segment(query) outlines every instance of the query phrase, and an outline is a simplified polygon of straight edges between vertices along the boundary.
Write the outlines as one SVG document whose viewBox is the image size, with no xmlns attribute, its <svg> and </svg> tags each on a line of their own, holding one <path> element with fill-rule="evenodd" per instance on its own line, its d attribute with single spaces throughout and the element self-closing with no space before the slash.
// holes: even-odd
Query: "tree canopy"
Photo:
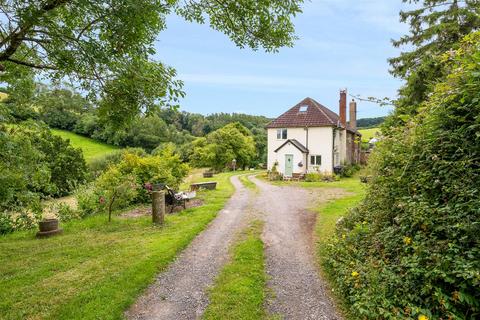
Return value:
<svg viewBox="0 0 480 320">
<path fill-rule="evenodd" d="M 442 76 L 442 69 L 436 57 L 451 49 L 455 49 L 461 39 L 471 32 L 480 29 L 480 0 L 402 0 L 406 3 L 412 3 L 416 6 L 411 10 L 400 12 L 401 21 L 410 24 L 410 33 L 393 42 L 395 47 L 405 46 L 409 48 L 396 57 L 389 60 L 392 74 L 407 81 L 400 91 L 400 97 L 397 103 L 397 114 L 408 116 L 415 114 L 420 103 L 425 100 L 437 79 Z"/>
<path fill-rule="evenodd" d="M 148 112 L 157 107 L 175 105 L 184 94 L 181 80 L 176 79 L 175 69 L 150 58 L 155 52 L 154 42 L 158 34 L 166 28 L 166 16 L 174 13 L 186 20 L 203 24 L 208 23 L 210 27 L 225 34 L 239 47 L 263 48 L 267 51 L 274 51 L 283 46 L 291 46 L 295 37 L 291 18 L 301 11 L 300 6 L 303 0 L 274 1 L 266 0 L 195 0 L 189 1 L 167 0 L 53 0 L 33 1 L 8 0 L 0 2 L 0 81 L 8 84 L 10 90 L 17 89 L 23 94 L 27 93 L 35 74 L 56 81 L 68 79 L 89 93 L 90 98 L 100 100 L 101 114 L 117 122 L 128 120 L 140 112 Z"/>
<path fill-rule="evenodd" d="M 233 160 L 236 160 L 237 168 L 245 168 L 251 164 L 255 156 L 255 143 L 250 131 L 239 123 L 231 123 L 222 128 L 212 132 L 205 137 L 199 138 L 192 143 L 193 151 L 191 158 L 192 164 L 199 167 L 210 167 L 216 170 L 222 170 L 227 166 L 231 165 Z"/>
</svg>

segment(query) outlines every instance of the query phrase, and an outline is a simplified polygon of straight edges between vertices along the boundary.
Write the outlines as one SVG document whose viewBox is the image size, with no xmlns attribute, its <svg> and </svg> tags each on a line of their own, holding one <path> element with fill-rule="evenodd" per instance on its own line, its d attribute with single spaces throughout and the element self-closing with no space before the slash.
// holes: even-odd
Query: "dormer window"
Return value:
<svg viewBox="0 0 480 320">
<path fill-rule="evenodd" d="M 286 140 L 287 138 L 287 129 L 285 128 L 281 128 L 283 129 L 277 129 L 277 139 L 280 140 Z"/>
<path fill-rule="evenodd" d="M 304 113 L 307 112 L 308 108 L 308 105 L 302 105 L 301 107 L 300 105 L 299 111 L 300 113 Z"/>
</svg>

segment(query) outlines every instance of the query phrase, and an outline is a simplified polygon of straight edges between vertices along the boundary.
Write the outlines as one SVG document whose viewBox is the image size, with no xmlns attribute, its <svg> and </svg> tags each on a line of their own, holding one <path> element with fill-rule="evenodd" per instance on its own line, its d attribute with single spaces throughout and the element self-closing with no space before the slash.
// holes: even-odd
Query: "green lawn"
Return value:
<svg viewBox="0 0 480 320">
<path fill-rule="evenodd" d="M 366 129 L 361 129 L 357 130 L 362 134 L 362 142 L 368 142 L 371 138 L 375 137 L 375 133 L 380 132 L 380 129 L 378 128 L 370 128 Z"/>
<path fill-rule="evenodd" d="M 51 129 L 52 133 L 65 139 L 69 139 L 71 144 L 73 147 L 82 149 L 85 158 L 87 162 L 96 157 L 102 156 L 106 154 L 119 149 L 118 147 L 106 144 L 87 137 L 82 136 L 66 130 Z"/>
<path fill-rule="evenodd" d="M 352 208 L 363 199 L 365 192 L 365 184 L 360 183 L 358 175 L 353 176 L 355 177 L 347 178 L 342 178 L 340 181 L 328 183 L 324 182 L 314 183 L 310 183 L 304 182 L 300 184 L 304 187 L 340 188 L 349 193 L 345 196 L 337 199 L 331 200 L 319 206 L 316 210 L 318 214 L 316 226 L 316 234 L 318 238 L 318 242 L 320 249 L 322 245 L 332 237 L 335 231 L 335 226 L 338 219 L 346 214 L 350 208 Z"/>
<path fill-rule="evenodd" d="M 214 286 L 210 292 L 210 303 L 204 315 L 204 319 L 212 320 L 215 319 L 249 319 L 254 320 L 266 318 L 266 314 L 264 310 L 264 303 L 266 295 L 266 278 L 264 259 L 264 246 L 260 237 L 264 223 L 260 221 L 254 221 L 248 229 L 242 235 L 238 243 L 233 246 L 232 253 L 232 260 L 222 270 L 216 280 Z"/>
<path fill-rule="evenodd" d="M 204 206 L 189 209 L 180 214 L 167 215 L 165 227 L 152 226 L 150 217 L 130 219 L 115 218 L 108 224 L 106 215 L 99 215 L 80 220 L 62 224 L 64 231 L 63 235 L 47 239 L 38 240 L 34 238 L 35 231 L 19 232 L 0 237 L 0 319 L 121 319 L 124 311 L 134 302 L 136 298 L 154 279 L 156 274 L 165 268 L 181 250 L 185 248 L 197 234 L 203 230 L 222 208 L 235 190 L 228 180 L 232 173 L 215 175 L 215 179 L 218 183 L 218 189 L 214 191 L 203 191 L 198 194 L 204 201 Z"/>
<path fill-rule="evenodd" d="M 248 171 L 246 174 L 242 175 L 239 176 L 239 179 L 246 188 L 256 191 L 258 191 L 256 184 L 249 180 L 251 179 L 247 178 L 251 175 L 255 175 L 264 172 L 264 171 L 257 170 L 255 171 Z"/>
</svg>

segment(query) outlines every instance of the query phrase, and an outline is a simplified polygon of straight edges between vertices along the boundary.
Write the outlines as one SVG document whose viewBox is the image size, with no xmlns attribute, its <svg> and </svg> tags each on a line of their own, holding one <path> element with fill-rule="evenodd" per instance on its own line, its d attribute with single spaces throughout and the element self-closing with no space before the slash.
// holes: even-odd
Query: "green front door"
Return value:
<svg viewBox="0 0 480 320">
<path fill-rule="evenodd" d="M 285 176 L 291 177 L 293 173 L 293 155 L 289 154 L 288 154 L 286 155 L 285 156 Z"/>
</svg>

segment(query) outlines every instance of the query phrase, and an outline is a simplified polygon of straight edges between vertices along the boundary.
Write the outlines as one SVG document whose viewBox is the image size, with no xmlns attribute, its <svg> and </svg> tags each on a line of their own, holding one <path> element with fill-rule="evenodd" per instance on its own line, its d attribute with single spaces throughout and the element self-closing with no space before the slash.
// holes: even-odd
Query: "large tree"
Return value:
<svg viewBox="0 0 480 320">
<path fill-rule="evenodd" d="M 256 154 L 255 143 L 250 131 L 239 123 L 231 123 L 217 130 L 210 133 L 205 137 L 199 138 L 192 142 L 192 148 L 193 152 L 190 159 L 193 164 L 198 167 L 210 167 L 219 171 L 231 165 L 235 159 L 237 168 L 245 168 L 250 165 Z"/>
<path fill-rule="evenodd" d="M 480 28 L 480 0 L 402 0 L 406 3 L 414 4 L 414 9 L 400 12 L 401 21 L 410 24 L 410 30 L 408 34 L 393 42 L 395 48 L 404 46 L 409 49 L 403 52 L 397 57 L 390 59 L 391 69 L 392 74 L 407 81 L 400 91 L 400 97 L 397 103 L 397 115 L 404 116 L 403 119 L 416 113 L 419 104 L 425 100 L 433 85 L 442 75 L 442 68 L 435 57 L 455 48 L 463 37 L 471 32 Z"/>
<path fill-rule="evenodd" d="M 24 79 L 39 74 L 54 81 L 69 78 L 89 93 L 91 98 L 100 98 L 102 114 L 119 122 L 131 118 L 140 111 L 147 112 L 155 107 L 175 104 L 183 94 L 181 81 L 176 79 L 175 70 L 159 62 L 152 61 L 150 57 L 155 53 L 154 42 L 159 32 L 166 28 L 166 15 L 176 14 L 189 21 L 208 24 L 214 29 L 224 33 L 239 47 L 263 48 L 267 51 L 276 51 L 279 47 L 292 45 L 294 38 L 294 28 L 291 17 L 300 12 L 300 5 L 304 0 L 191 0 L 187 1 L 169 0 L 2 0 L 0 7 L 0 81 L 8 83 L 11 88 L 21 87 L 18 83 Z"/>
</svg>

